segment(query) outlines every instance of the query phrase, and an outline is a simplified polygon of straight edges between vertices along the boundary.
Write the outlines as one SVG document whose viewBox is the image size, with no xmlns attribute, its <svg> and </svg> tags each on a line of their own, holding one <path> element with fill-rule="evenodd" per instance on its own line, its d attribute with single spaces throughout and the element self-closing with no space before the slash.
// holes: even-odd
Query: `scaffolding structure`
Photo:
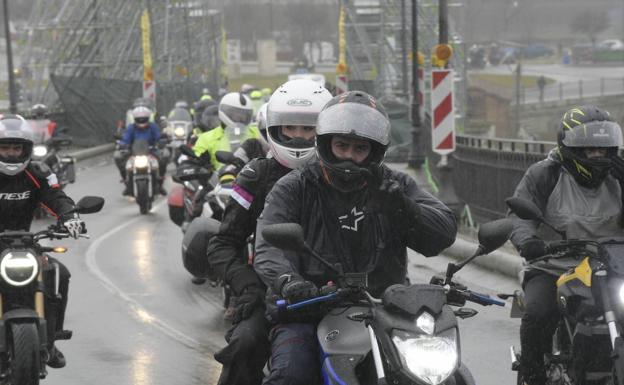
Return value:
<svg viewBox="0 0 624 385">
<path fill-rule="evenodd" d="M 210 7 L 206 0 L 36 0 L 28 23 L 20 33 L 20 41 L 25 48 L 21 56 L 22 89 L 27 89 L 28 102 L 43 102 L 52 104 L 59 96 L 49 80 L 54 75 L 72 80 L 89 77 L 120 80 L 141 81 L 143 76 L 143 56 L 141 40 L 141 15 L 146 8 L 150 14 L 151 42 L 155 82 L 171 82 L 210 83 L 217 87 L 220 82 L 224 65 L 222 56 L 222 13 Z"/>
<path fill-rule="evenodd" d="M 411 89 L 411 35 L 411 23 L 412 1 L 407 0 L 341 0 L 346 12 L 347 63 L 349 70 L 349 81 L 351 85 L 387 99 L 396 100 L 408 105 Z M 438 42 L 438 0 L 418 0 L 418 46 L 426 59 L 425 68 L 430 70 L 429 58 L 433 48 Z M 454 29 L 452 19 L 449 25 L 449 42 L 455 51 L 449 66 L 455 70 L 456 115 L 463 116 L 465 103 L 465 73 L 464 46 L 461 38 Z M 403 51 L 402 38 L 405 38 L 405 51 Z M 404 12 L 400 4 L 404 1 Z M 404 68 L 403 58 L 407 59 Z M 404 24 L 405 30 L 401 31 Z"/>
</svg>

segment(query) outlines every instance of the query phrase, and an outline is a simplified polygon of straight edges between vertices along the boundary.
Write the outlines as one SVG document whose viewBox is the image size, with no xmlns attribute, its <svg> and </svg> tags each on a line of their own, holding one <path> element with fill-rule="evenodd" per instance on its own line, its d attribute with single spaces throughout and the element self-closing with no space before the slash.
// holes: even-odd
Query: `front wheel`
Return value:
<svg viewBox="0 0 624 385">
<path fill-rule="evenodd" d="M 140 180 L 136 182 L 136 200 L 139 206 L 141 214 L 147 214 L 150 208 L 151 204 L 148 189 L 148 185 L 147 180 Z"/>
<path fill-rule="evenodd" d="M 39 385 L 40 366 L 41 362 L 40 353 L 40 346 L 37 325 L 34 323 L 12 323 L 10 328 L 11 334 L 9 343 L 11 355 L 10 360 L 10 376 L 12 385 Z"/>
</svg>

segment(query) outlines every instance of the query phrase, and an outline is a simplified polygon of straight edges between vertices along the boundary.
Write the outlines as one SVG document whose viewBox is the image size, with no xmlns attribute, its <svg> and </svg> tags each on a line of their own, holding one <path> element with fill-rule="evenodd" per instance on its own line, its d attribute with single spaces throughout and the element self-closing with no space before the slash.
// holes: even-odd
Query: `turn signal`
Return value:
<svg viewBox="0 0 624 385">
<path fill-rule="evenodd" d="M 53 252 L 58 253 L 65 253 L 67 250 L 67 248 L 63 247 L 54 247 L 53 250 Z"/>
</svg>

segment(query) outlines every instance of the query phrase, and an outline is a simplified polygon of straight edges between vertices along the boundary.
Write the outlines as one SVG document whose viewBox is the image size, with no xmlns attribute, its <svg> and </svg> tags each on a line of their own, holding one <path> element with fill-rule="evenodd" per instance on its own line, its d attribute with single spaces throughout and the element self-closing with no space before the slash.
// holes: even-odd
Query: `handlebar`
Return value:
<svg viewBox="0 0 624 385">
<path fill-rule="evenodd" d="M 504 307 L 506 302 L 500 301 L 488 295 L 476 292 L 469 292 L 468 295 L 467 300 L 484 306 L 495 305 Z"/>
</svg>

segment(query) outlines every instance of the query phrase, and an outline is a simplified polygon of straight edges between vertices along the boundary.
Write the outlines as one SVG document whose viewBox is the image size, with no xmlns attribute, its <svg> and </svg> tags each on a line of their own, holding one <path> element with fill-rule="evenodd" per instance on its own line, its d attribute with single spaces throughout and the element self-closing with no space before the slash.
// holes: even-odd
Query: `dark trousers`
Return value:
<svg viewBox="0 0 624 385">
<path fill-rule="evenodd" d="M 559 318 L 559 313 L 556 301 L 556 283 L 557 277 L 541 272 L 529 272 L 523 284 L 525 307 L 525 312 L 522 318 L 520 331 L 521 347 L 521 365 L 523 377 L 528 385 L 543 385 L 546 381 L 543 355 L 550 352 L 552 348 L 552 337 Z"/>
<path fill-rule="evenodd" d="M 264 380 L 263 385 L 305 385 L 316 384 L 320 382 L 320 372 L 319 349 L 316 334 L 316 325 L 304 323 L 291 323 L 287 324 L 278 324 L 271 330 L 270 337 L 271 346 L 270 373 Z"/>
<path fill-rule="evenodd" d="M 270 326 L 264 315 L 264 308 L 257 308 L 250 317 L 232 326 L 226 335 L 227 346 L 214 354 L 215 359 L 223 365 L 222 371 L 217 385 L 260 385 L 263 377 L 263 368 L 269 357 L 270 347 L 268 337 Z"/>
<path fill-rule="evenodd" d="M 55 333 L 64 330 L 64 321 L 68 298 L 69 280 L 71 275 L 66 266 L 54 258 L 48 257 L 49 265 L 50 269 L 46 270 L 46 274 L 45 278 L 46 282 L 45 308 L 48 338 L 48 344 L 51 348 L 55 339 Z M 59 282 L 58 297 L 54 292 L 55 271 L 52 267 L 54 262 L 59 265 Z"/>
</svg>

